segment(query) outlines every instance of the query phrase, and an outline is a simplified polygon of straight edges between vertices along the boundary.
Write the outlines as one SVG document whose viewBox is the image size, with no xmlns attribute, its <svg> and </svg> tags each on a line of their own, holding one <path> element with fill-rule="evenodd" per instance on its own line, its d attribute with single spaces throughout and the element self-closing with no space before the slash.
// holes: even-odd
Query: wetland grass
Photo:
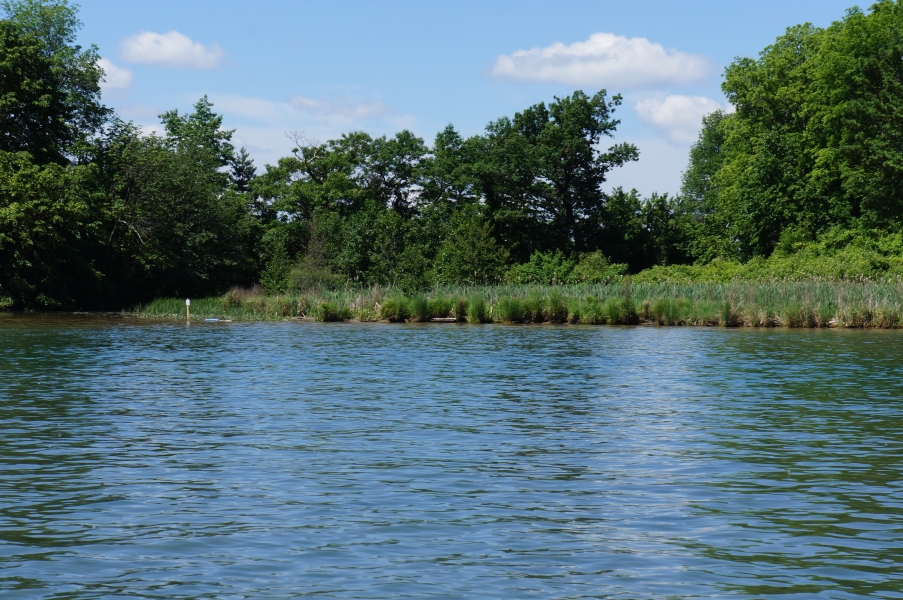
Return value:
<svg viewBox="0 0 903 600">
<path fill-rule="evenodd" d="M 380 314 L 381 318 L 390 322 L 405 322 L 411 316 L 410 303 L 404 296 L 395 296 L 386 299 L 380 308 Z"/>
<path fill-rule="evenodd" d="M 487 303 L 482 295 L 475 295 L 467 299 L 466 317 L 467 323 L 487 323 L 492 321 L 491 309 L 487 308 Z"/>
<path fill-rule="evenodd" d="M 422 295 L 419 294 L 410 299 L 410 315 L 409 320 L 416 322 L 429 322 L 432 317 L 432 312 L 429 308 L 429 304 L 426 298 Z"/>
<path fill-rule="evenodd" d="M 896 281 L 845 281 L 698 283 L 632 283 L 626 278 L 617 283 L 554 285 L 441 286 L 427 294 L 406 296 L 396 289 L 380 287 L 338 290 L 312 290 L 305 293 L 267 296 L 258 289 L 233 289 L 221 297 L 192 300 L 192 318 L 224 318 L 240 322 L 305 318 L 326 321 L 356 320 L 360 321 L 421 322 L 439 319 L 471 323 L 625 325 L 816 328 L 832 327 L 855 328 L 903 328 L 903 283 Z M 184 319 L 185 299 L 162 298 L 129 312 L 149 318 Z"/>
<path fill-rule="evenodd" d="M 504 297 L 499 300 L 497 307 L 497 315 L 499 320 L 503 323 L 511 324 L 516 323 L 521 323 L 525 322 L 525 314 L 523 302 L 519 298 Z"/>
</svg>

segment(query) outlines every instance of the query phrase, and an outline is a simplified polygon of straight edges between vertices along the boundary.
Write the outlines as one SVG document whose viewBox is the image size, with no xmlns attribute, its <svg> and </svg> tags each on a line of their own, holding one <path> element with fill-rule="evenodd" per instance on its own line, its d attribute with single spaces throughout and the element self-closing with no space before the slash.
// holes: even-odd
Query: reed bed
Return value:
<svg viewBox="0 0 903 600">
<path fill-rule="evenodd" d="M 550 285 L 441 286 L 424 295 L 406 296 L 398 289 L 378 287 L 336 290 L 314 290 L 304 293 L 268 296 L 256 289 L 234 289 L 221 297 L 192 300 L 191 313 L 193 319 L 216 318 L 238 321 L 266 321 L 308 318 L 320 321 L 347 321 L 428 322 L 439 319 L 470 323 L 626 325 L 644 323 L 664 326 L 896 328 L 903 328 L 903 284 L 899 281 L 842 281 L 698 283 L 632 283 L 628 277 L 617 283 Z M 163 298 L 129 311 L 148 318 L 185 319 L 185 300 Z"/>
</svg>

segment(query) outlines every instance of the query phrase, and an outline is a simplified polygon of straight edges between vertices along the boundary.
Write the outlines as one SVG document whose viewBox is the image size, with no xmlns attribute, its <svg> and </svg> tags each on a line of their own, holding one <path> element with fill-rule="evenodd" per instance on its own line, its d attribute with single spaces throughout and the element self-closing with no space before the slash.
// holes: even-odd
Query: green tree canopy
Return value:
<svg viewBox="0 0 903 600">
<path fill-rule="evenodd" d="M 504 248 L 500 247 L 492 235 L 490 223 L 479 213 L 476 207 L 472 205 L 454 214 L 450 231 L 438 251 L 436 262 L 438 281 L 442 283 L 465 283 L 478 284 L 495 283 L 502 275 L 508 261 L 508 253 Z"/>
<path fill-rule="evenodd" d="M 94 169 L 82 166 L 69 168 L 54 164 L 35 165 L 27 153 L 0 152 L 0 297 L 10 298 L 16 308 L 73 308 L 90 306 L 82 303 L 98 293 L 98 276 L 91 263 L 92 247 L 99 225 L 91 208 L 94 197 L 87 182 Z"/>
<path fill-rule="evenodd" d="M 167 111 L 159 116 L 166 132 L 166 142 L 169 147 L 198 162 L 223 167 L 230 165 L 234 159 L 234 147 L 230 142 L 235 130 L 226 130 L 222 128 L 223 117 L 213 111 L 213 105 L 205 94 L 194 106 L 194 112 L 182 115 L 178 110 Z"/>
<path fill-rule="evenodd" d="M 736 109 L 734 114 L 709 118 L 693 151 L 683 190 L 709 218 L 695 253 L 699 256 L 717 254 L 743 258 L 771 254 L 785 231 L 792 230 L 811 239 L 833 227 L 893 228 L 903 226 L 903 5 L 900 1 L 880 0 L 867 12 L 851 8 L 843 19 L 822 30 L 807 24 L 791 27 L 756 59 L 742 58 L 727 67 L 723 89 Z"/>
<path fill-rule="evenodd" d="M 609 99 L 603 89 L 591 97 L 579 91 L 566 98 L 558 98 L 547 107 L 544 103 L 535 105 L 509 119 L 505 117 L 489 125 L 484 146 L 484 157 L 476 169 L 491 219 L 496 222 L 500 235 L 520 258 L 526 258 L 533 250 L 555 248 L 578 253 L 588 249 L 587 239 L 593 236 L 606 199 L 602 186 L 611 170 L 638 159 L 639 153 L 633 144 L 621 143 L 602 151 L 599 146 L 603 138 L 613 136 L 619 122 L 612 116 L 622 99 L 617 95 Z M 539 247 L 527 241 L 534 240 Z"/>
<path fill-rule="evenodd" d="M 93 135 L 108 117 L 109 111 L 101 105 L 99 83 L 103 73 L 97 63 L 99 57 L 95 47 L 84 49 L 74 43 L 80 25 L 75 8 L 63 0 L 6 0 L 0 4 L 5 17 L 0 23 L 0 144 L 0 150 L 12 152 L 27 151 L 39 165 L 49 162 L 65 163 L 76 151 L 75 145 Z"/>
</svg>

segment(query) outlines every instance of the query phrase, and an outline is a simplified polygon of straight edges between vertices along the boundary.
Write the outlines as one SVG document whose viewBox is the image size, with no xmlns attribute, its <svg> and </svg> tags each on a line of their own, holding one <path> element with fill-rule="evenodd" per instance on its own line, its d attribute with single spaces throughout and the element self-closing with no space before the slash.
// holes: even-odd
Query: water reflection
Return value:
<svg viewBox="0 0 903 600">
<path fill-rule="evenodd" d="M 734 364 L 735 376 L 708 372 L 707 384 L 719 392 L 707 425 L 716 457 L 724 464 L 713 481 L 714 499 L 698 505 L 699 510 L 731 525 L 710 540 L 698 540 L 693 547 L 724 563 L 723 571 L 743 574 L 728 579 L 725 588 L 755 595 L 834 593 L 832 597 L 869 596 L 895 597 L 903 571 L 896 560 L 903 544 L 903 478 L 901 474 L 903 376 L 900 372 L 903 338 L 894 332 L 775 332 L 764 335 L 736 335 L 720 338 L 710 354 L 714 361 Z"/>
<path fill-rule="evenodd" d="M 805 332 L 635 328 L 269 324 L 182 326 L 116 320 L 11 317 L 0 320 L 0 585 L 5 597 L 287 598 L 305 594 L 320 597 L 510 597 L 635 598 L 741 596 L 894 597 L 901 571 L 892 561 L 901 545 L 900 407 L 903 336 L 893 332 Z"/>
</svg>

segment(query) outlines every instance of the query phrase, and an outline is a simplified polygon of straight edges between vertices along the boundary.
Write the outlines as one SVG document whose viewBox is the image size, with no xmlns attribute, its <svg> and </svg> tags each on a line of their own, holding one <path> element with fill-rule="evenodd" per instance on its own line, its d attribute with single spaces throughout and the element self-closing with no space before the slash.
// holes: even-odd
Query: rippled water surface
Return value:
<svg viewBox="0 0 903 600">
<path fill-rule="evenodd" d="M 903 597 L 903 332 L 800 331 L 528 326 L 409 326 L 311 323 L 179 325 L 96 318 L 0 315 L 0 597 L 7 598 L 526 598 Z"/>
</svg>

